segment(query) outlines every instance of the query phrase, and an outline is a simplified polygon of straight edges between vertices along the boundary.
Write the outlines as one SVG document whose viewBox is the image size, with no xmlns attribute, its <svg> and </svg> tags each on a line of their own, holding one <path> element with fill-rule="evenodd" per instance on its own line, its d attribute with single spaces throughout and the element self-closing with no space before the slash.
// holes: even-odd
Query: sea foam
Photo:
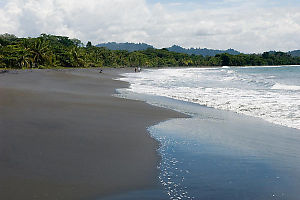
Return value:
<svg viewBox="0 0 300 200">
<path fill-rule="evenodd" d="M 121 79 L 131 83 L 129 90 L 132 92 L 169 97 L 174 99 L 181 100 L 219 109 L 232 111 L 245 114 L 251 116 L 258 117 L 273 123 L 290 127 L 300 129 L 300 67 L 265 67 L 243 68 L 232 67 L 228 68 L 211 68 L 205 69 L 197 68 L 145 70 L 139 73 L 126 74 L 126 77 Z"/>
<path fill-rule="evenodd" d="M 300 86 L 294 85 L 288 85 L 276 83 L 272 88 L 272 89 L 283 90 L 300 90 Z"/>
</svg>

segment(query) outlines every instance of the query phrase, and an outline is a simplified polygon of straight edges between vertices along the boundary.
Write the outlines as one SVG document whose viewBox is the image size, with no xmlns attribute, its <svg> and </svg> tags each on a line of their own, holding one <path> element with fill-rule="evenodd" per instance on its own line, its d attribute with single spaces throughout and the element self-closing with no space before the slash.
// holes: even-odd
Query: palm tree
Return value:
<svg viewBox="0 0 300 200">
<path fill-rule="evenodd" d="M 84 62 L 83 58 L 84 56 L 82 51 L 79 50 L 81 49 L 75 46 L 72 49 L 71 47 L 70 54 L 70 59 L 72 67 L 82 67 L 84 66 Z"/>
<path fill-rule="evenodd" d="M 33 67 L 37 67 L 40 65 L 46 65 L 48 66 L 53 64 L 54 56 L 50 48 L 50 46 L 49 41 L 47 41 L 42 38 L 38 38 L 34 40 L 34 41 L 31 45 L 31 49 L 30 47 L 31 52 L 33 55 Z"/>
<path fill-rule="evenodd" d="M 29 51 L 25 50 L 24 50 L 20 52 L 19 63 L 20 68 L 32 68 L 33 64 L 33 60 L 32 56 Z"/>
</svg>

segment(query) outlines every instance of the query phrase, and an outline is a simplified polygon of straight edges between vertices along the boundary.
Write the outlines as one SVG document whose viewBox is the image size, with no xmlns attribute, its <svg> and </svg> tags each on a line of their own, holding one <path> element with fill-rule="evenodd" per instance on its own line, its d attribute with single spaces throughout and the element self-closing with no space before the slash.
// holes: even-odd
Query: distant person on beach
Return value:
<svg viewBox="0 0 300 200">
<path fill-rule="evenodd" d="M 138 72 L 141 72 L 141 68 L 139 66 L 138 68 Z"/>
<path fill-rule="evenodd" d="M 135 72 L 137 72 L 137 67 L 135 67 Z"/>
</svg>

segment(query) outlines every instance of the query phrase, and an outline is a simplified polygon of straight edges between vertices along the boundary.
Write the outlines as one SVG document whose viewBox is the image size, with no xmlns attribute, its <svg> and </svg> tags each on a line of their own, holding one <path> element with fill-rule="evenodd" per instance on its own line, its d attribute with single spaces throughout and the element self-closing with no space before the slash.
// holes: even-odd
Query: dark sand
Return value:
<svg viewBox="0 0 300 200">
<path fill-rule="evenodd" d="M 116 88 L 127 87 L 126 83 L 112 80 L 125 70 L 105 69 L 103 74 L 99 74 L 97 70 L 68 70 L 56 71 L 52 70 L 20 71 L 16 73 L 11 72 L 0 75 L 0 200 L 34 200 L 61 199 L 65 200 L 90 199 L 129 190 L 155 187 L 157 183 L 157 166 L 159 158 L 156 152 L 158 143 L 147 134 L 146 127 L 172 117 L 182 117 L 183 115 L 172 111 L 151 106 L 143 102 L 117 98 L 112 96 Z"/>
</svg>

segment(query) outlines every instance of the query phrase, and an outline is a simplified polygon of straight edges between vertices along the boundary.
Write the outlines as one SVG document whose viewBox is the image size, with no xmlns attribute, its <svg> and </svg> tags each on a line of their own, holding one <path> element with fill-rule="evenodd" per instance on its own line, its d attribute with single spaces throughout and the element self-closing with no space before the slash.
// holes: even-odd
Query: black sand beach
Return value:
<svg viewBox="0 0 300 200">
<path fill-rule="evenodd" d="M 143 102 L 117 98 L 112 96 L 116 88 L 127 87 L 126 83 L 112 80 L 127 69 L 105 69 L 101 75 L 98 70 L 88 69 L 81 70 L 64 70 L 60 71 L 48 70 L 24 71 L 11 72 L 0 75 L 0 199 L 12 200 L 55 199 L 91 199 L 128 190 L 155 187 L 157 183 L 157 165 L 159 158 L 156 151 L 158 143 L 147 134 L 146 127 L 167 119 L 177 117 L 183 117 L 184 115 L 168 110 L 151 106 Z"/>
</svg>

